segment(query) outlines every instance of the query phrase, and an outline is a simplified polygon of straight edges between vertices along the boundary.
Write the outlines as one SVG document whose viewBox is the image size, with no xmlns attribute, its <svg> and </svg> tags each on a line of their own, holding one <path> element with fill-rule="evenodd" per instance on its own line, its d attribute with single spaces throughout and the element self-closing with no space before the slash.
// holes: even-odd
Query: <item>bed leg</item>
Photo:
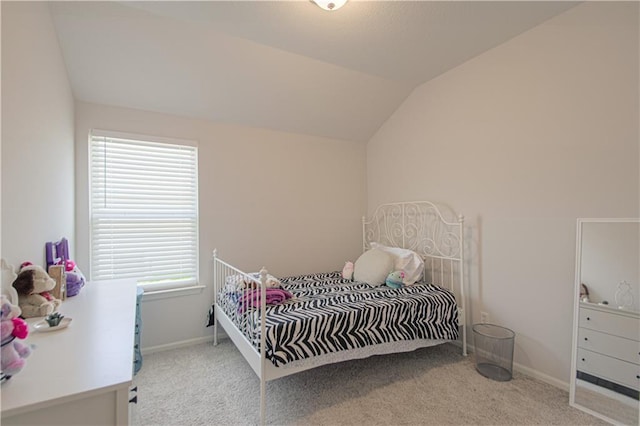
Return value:
<svg viewBox="0 0 640 426">
<path fill-rule="evenodd" d="M 467 341 L 466 324 L 464 324 L 463 327 L 463 350 L 462 354 L 466 357 L 468 355 L 467 346 Z"/>
<path fill-rule="evenodd" d="M 467 332 L 466 323 L 466 312 L 464 308 L 462 308 L 461 311 L 461 319 L 460 323 L 462 330 L 462 355 L 466 357 L 468 355 L 467 350 L 467 335 L 466 330 Z"/>
<path fill-rule="evenodd" d="M 216 346 L 218 345 L 218 315 L 216 315 L 217 297 L 219 282 L 221 278 L 218 273 L 218 266 L 217 249 L 214 249 L 212 253 L 213 255 L 213 278 L 214 298 L 213 317 L 214 315 L 213 334 L 213 345 Z"/>
<path fill-rule="evenodd" d="M 260 425 L 264 425 L 265 423 L 266 409 L 266 396 L 265 381 L 262 377 L 261 379 L 260 390 Z"/>
</svg>

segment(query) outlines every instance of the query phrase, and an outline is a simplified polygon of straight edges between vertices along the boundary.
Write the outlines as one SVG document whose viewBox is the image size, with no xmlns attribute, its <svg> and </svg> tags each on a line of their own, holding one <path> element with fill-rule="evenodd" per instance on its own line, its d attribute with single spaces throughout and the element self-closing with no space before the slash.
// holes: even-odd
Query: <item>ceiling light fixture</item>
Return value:
<svg viewBox="0 0 640 426">
<path fill-rule="evenodd" d="M 310 0 L 314 3 L 321 8 L 325 10 L 332 11 L 336 10 L 342 7 L 348 1 L 346 0 Z"/>
</svg>

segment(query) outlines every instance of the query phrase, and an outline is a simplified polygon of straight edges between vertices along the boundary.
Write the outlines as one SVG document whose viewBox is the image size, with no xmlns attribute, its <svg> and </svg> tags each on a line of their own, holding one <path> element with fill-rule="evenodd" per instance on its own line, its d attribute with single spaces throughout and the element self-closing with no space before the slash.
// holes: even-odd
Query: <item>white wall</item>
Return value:
<svg viewBox="0 0 640 426">
<path fill-rule="evenodd" d="M 74 233 L 74 101 L 47 4 L 39 2 L 2 2 L 2 167 L 2 188 L 1 249 L 3 257 L 15 266 L 27 260 L 44 265 L 44 245 L 46 241 L 56 240 L 63 236 L 69 238 L 73 251 Z"/>
<path fill-rule="evenodd" d="M 354 260 L 361 250 L 361 218 L 366 209 L 365 144 L 208 122 L 155 113 L 83 103 L 76 103 L 77 240 L 78 250 L 77 262 L 88 272 L 88 213 L 87 160 L 88 134 L 91 128 L 198 141 L 199 151 L 199 203 L 200 283 L 210 285 L 212 268 L 211 253 L 217 247 L 220 257 L 248 271 L 258 271 L 263 265 L 275 276 L 342 269 L 345 260 Z M 167 299 L 144 298 L 142 306 L 143 325 L 142 348 L 155 347 L 211 335 L 211 330 L 204 327 L 206 313 L 213 299 L 212 292 L 208 289 L 199 294 Z"/>
<path fill-rule="evenodd" d="M 369 142 L 367 148 L 368 210 L 382 202 L 423 199 L 446 203 L 467 216 L 469 231 L 471 321 L 478 323 L 481 309 L 489 313 L 491 322 L 512 328 L 516 333 L 515 362 L 524 369 L 563 386 L 569 381 L 575 258 L 575 223 L 577 217 L 631 217 L 639 215 L 638 3 L 586 2 L 418 87 Z"/>
</svg>

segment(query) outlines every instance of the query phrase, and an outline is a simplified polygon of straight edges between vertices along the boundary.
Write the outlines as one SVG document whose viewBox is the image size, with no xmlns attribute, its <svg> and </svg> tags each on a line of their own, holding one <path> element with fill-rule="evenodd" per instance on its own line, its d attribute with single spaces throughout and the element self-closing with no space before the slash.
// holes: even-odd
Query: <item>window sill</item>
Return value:
<svg viewBox="0 0 640 426">
<path fill-rule="evenodd" d="M 201 293 L 206 286 L 200 285 L 194 285 L 194 286 L 175 288 L 170 289 L 154 290 L 145 290 L 142 299 L 144 301 L 150 301 L 163 299 L 177 297 L 187 296 Z"/>
</svg>

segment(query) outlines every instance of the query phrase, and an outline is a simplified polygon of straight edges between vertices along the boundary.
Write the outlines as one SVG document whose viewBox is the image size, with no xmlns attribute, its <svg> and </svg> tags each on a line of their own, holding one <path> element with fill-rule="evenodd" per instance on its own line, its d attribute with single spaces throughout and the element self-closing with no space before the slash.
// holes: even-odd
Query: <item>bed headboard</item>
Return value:
<svg viewBox="0 0 640 426">
<path fill-rule="evenodd" d="M 432 202 L 426 201 L 407 202 L 383 204 L 378 207 L 370 218 L 363 218 L 363 250 L 369 249 L 371 242 L 375 242 L 392 247 L 399 247 L 412 250 L 422 256 L 425 262 L 425 269 L 424 280 L 450 289 L 459 298 L 464 299 L 464 252 L 463 248 L 464 240 L 464 217 L 449 211 L 451 219 L 445 219 L 442 210 Z"/>
<path fill-rule="evenodd" d="M 459 260 L 463 259 L 462 236 L 464 217 L 460 214 L 455 221 L 447 221 L 438 207 L 431 202 L 425 201 L 393 203 L 379 205 L 369 219 L 363 217 L 363 250 L 369 249 L 371 242 L 377 242 L 385 245 L 410 249 L 425 257 Z"/>
</svg>

